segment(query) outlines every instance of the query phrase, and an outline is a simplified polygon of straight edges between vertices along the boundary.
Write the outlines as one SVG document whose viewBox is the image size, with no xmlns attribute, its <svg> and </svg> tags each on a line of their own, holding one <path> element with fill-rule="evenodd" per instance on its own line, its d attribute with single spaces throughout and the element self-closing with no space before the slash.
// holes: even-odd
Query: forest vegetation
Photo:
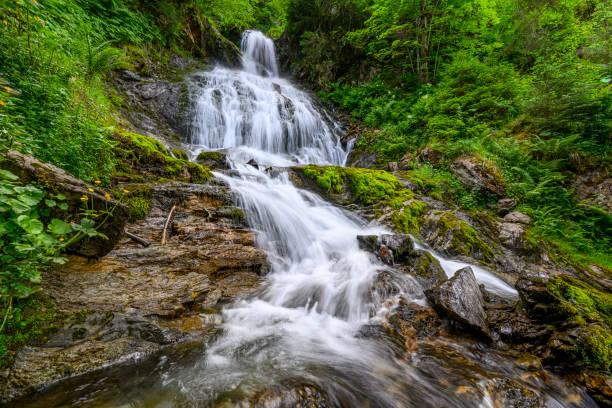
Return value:
<svg viewBox="0 0 612 408">
<path fill-rule="evenodd" d="M 14 149 L 60 167 L 84 181 L 113 189 L 112 176 L 120 170 L 121 147 L 128 136 L 121 119 L 122 97 L 108 82 L 113 70 L 124 69 L 156 76 L 174 53 L 211 63 L 220 44 L 235 49 L 244 30 L 255 27 L 275 39 L 285 71 L 318 94 L 324 103 L 349 117 L 348 121 L 363 130 L 354 150 L 377 155 L 375 167 L 386 170 L 388 162 L 408 161 L 404 176 L 464 210 L 478 212 L 497 202 L 498 197 L 487 192 L 467 190 L 453 175 L 449 166 L 460 156 L 474 156 L 497 173 L 508 196 L 518 203 L 517 209 L 532 217 L 528 238 L 534 246 L 545 244 L 554 258 L 581 268 L 593 268 L 612 273 L 612 215 L 602 202 L 580 200 L 574 192 L 580 176 L 596 172 L 609 176 L 612 168 L 612 2 L 608 0 L 50 0 L 0 0 L 0 150 Z M 41 270 L 48 265 L 65 262 L 62 252 L 75 236 L 96 235 L 87 221 L 76 227 L 59 220 L 46 222 L 49 207 L 62 205 L 62 199 L 35 185 L 21 185 L 10 172 L 0 172 L 0 359 L 6 350 L 40 335 L 48 315 L 32 313 L 44 300 L 29 297 L 39 288 Z M 585 302 L 608 323 L 611 307 L 609 294 L 597 292 L 596 301 L 584 294 Z M 168 166 L 185 159 L 154 145 L 155 152 Z M 427 148 L 440 156 L 436 163 L 418 164 L 417 154 Z M 607 353 L 589 365 L 609 371 L 611 358 Z M 612 335 L 606 334 L 597 346 L 604 354 L 612 350 Z M 568 299 L 585 293 L 565 286 L 559 290 Z M 334 189 L 332 170 L 326 170 L 324 182 Z M 339 170 L 341 177 L 362 177 L 361 173 Z M 359 200 L 369 204 L 373 198 L 359 189 Z M 204 179 L 210 175 L 207 169 L 196 168 Z M 414 230 L 416 220 L 405 221 Z"/>
</svg>

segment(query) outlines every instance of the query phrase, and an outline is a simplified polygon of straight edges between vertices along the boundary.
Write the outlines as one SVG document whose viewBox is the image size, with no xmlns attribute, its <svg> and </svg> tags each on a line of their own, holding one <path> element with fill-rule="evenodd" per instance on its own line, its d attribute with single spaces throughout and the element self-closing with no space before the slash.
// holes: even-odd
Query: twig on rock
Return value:
<svg viewBox="0 0 612 408">
<path fill-rule="evenodd" d="M 126 230 L 124 230 L 125 234 L 127 237 L 145 247 L 151 246 L 150 245 L 150 243 L 144 239 L 136 235 L 131 233 Z"/>
<path fill-rule="evenodd" d="M 165 245 L 167 241 L 167 230 L 169 225 L 174 211 L 176 207 L 176 205 L 173 205 L 168 216 L 165 224 L 164 227 L 162 235 L 161 245 Z"/>
</svg>

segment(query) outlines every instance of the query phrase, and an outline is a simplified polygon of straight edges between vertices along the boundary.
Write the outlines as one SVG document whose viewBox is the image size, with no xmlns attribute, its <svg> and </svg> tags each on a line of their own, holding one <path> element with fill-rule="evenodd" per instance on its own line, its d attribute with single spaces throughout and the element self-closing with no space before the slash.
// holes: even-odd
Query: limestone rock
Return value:
<svg viewBox="0 0 612 408">
<path fill-rule="evenodd" d="M 451 170 L 456 177 L 465 185 L 470 189 L 487 191 L 502 197 L 505 193 L 505 187 L 503 181 L 499 175 L 499 170 L 491 164 L 486 164 L 481 160 L 473 156 L 467 156 L 456 159 L 451 165 Z"/>
<path fill-rule="evenodd" d="M 122 236 L 124 228 L 130 215 L 128 207 L 113 200 L 105 200 L 104 192 L 90 185 L 59 168 L 16 151 L 11 150 L 5 153 L 0 163 L 0 168 L 8 170 L 15 174 L 25 183 L 33 182 L 43 186 L 48 191 L 66 196 L 66 202 L 68 209 L 64 211 L 56 207 L 50 214 L 51 218 L 58 218 L 68 221 L 79 222 L 74 216 L 82 210 L 83 202 L 80 198 L 84 196 L 89 197 L 88 205 L 96 210 L 103 211 L 116 206 L 113 212 L 104 223 L 98 228 L 98 232 L 104 234 L 109 239 L 104 239 L 100 237 L 84 238 L 70 247 L 68 251 L 84 256 L 92 258 L 102 257 L 113 249 Z M 94 192 L 87 190 L 92 188 Z"/>
<path fill-rule="evenodd" d="M 433 303 L 434 307 L 452 319 L 460 323 L 479 334 L 490 338 L 491 335 L 488 327 L 486 314 L 484 310 L 484 299 L 480 288 L 472 270 L 469 266 L 458 271 L 455 275 L 447 281 L 425 291 L 427 298 Z"/>
<path fill-rule="evenodd" d="M 508 214 L 516 205 L 516 200 L 513 198 L 502 198 L 504 199 L 500 199 L 497 203 L 497 210 L 499 214 L 503 216 L 504 215 Z"/>
<path fill-rule="evenodd" d="M 531 223 L 531 218 L 527 215 L 518 211 L 514 211 L 503 217 L 505 218 L 503 218 L 505 222 L 512 223 L 518 223 L 527 225 Z"/>
</svg>

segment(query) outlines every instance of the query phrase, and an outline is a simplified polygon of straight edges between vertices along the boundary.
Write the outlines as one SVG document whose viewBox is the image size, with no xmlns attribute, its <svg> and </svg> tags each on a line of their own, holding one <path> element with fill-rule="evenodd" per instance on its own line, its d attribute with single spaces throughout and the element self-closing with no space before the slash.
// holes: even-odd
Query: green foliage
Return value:
<svg viewBox="0 0 612 408">
<path fill-rule="evenodd" d="M 80 216 L 80 223 L 68 223 L 60 219 L 54 218 L 48 221 L 51 209 L 57 208 L 64 211 L 68 209 L 64 196 L 49 194 L 33 184 L 23 185 L 13 173 L 0 169 L 0 260 L 3 266 L 0 272 L 0 299 L 3 303 L 3 319 L 0 325 L 0 332 L 10 319 L 14 298 L 26 298 L 39 289 L 41 270 L 54 264 L 63 264 L 67 260 L 60 255 L 62 250 L 86 236 L 93 237 L 99 236 L 105 238 L 97 229 L 103 224 L 114 209 L 114 207 L 103 213 L 89 209 L 87 203 L 90 197 L 84 196 L 85 207 Z"/>
</svg>

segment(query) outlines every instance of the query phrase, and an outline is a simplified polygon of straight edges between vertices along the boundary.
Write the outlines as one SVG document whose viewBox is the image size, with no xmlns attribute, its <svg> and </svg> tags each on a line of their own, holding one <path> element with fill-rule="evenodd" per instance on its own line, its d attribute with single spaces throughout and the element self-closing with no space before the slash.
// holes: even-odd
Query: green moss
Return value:
<svg viewBox="0 0 612 408">
<path fill-rule="evenodd" d="M 451 212 L 444 212 L 440 218 L 438 227 L 441 235 L 445 235 L 448 231 L 452 231 L 452 238 L 451 240 L 452 248 L 457 254 L 471 257 L 475 257 L 475 254 L 480 254 L 477 259 L 485 263 L 492 262 L 494 254 L 490 247 L 480 238 L 475 230 L 466 222 L 458 218 Z"/>
<path fill-rule="evenodd" d="M 599 291 L 588 284 L 566 275 L 552 277 L 547 284 L 547 288 L 556 303 L 555 308 L 558 314 L 557 318 L 563 322 L 570 320 L 579 325 L 585 327 L 578 341 L 578 348 L 576 358 L 580 358 L 584 364 L 592 368 L 604 370 L 610 370 L 612 363 L 612 333 L 610 329 L 612 322 L 612 294 Z"/>
<path fill-rule="evenodd" d="M 425 203 L 414 199 L 414 194 L 408 189 L 403 187 L 400 181 L 394 175 L 382 170 L 376 170 L 356 168 L 346 168 L 331 166 L 326 167 L 310 165 L 303 169 L 305 175 L 313 180 L 325 191 L 332 194 L 339 194 L 345 191 L 357 203 L 374 206 L 379 216 L 390 208 L 392 210 L 391 219 L 398 230 L 407 233 L 418 233 L 418 226 L 420 218 L 428 208 Z"/>
<path fill-rule="evenodd" d="M 130 221 L 132 222 L 146 218 L 148 214 L 150 203 L 148 199 L 141 197 L 130 197 L 125 200 L 125 204 L 130 208 Z"/>
<path fill-rule="evenodd" d="M 403 200 L 395 200 L 391 201 L 390 206 L 396 210 L 393 214 L 391 218 L 398 230 L 405 233 L 416 234 L 419 232 L 419 224 L 421 220 L 421 216 L 426 212 L 427 206 L 424 202 L 412 199 L 408 201 L 407 205 L 404 206 L 405 203 L 399 203 Z"/>
<path fill-rule="evenodd" d="M 583 321 L 594 322 L 601 322 L 612 327 L 612 294 L 602 292 L 590 286 L 586 283 L 565 275 L 562 277 L 556 276 L 551 278 L 547 285 L 547 290 L 558 300 L 558 310 L 567 317 L 581 317 Z"/>
<path fill-rule="evenodd" d="M 175 158 L 183 160 L 188 160 L 188 156 L 186 152 L 183 151 L 178 149 L 173 149 L 175 150 L 171 150 L 170 152 Z"/>
<path fill-rule="evenodd" d="M 216 161 L 221 160 L 223 157 L 225 155 L 219 152 L 210 151 L 206 151 L 208 152 L 203 152 L 199 153 L 196 159 L 198 161 L 207 161 L 211 160 Z"/>
<path fill-rule="evenodd" d="M 310 165 L 303 168 L 303 171 L 306 176 L 312 179 L 324 190 L 329 193 L 334 193 L 339 194 L 342 190 L 344 183 L 343 177 L 345 168 L 331 166 L 327 167 L 323 167 L 312 165 Z"/>
<path fill-rule="evenodd" d="M 129 174 L 136 175 L 132 179 L 138 175 L 142 176 L 146 180 L 157 180 L 161 176 L 166 178 L 197 183 L 203 183 L 213 176 L 207 167 L 189 161 L 184 158 L 176 158 L 171 155 L 186 157 L 186 153 L 178 150 L 170 152 L 160 142 L 153 138 L 123 130 L 115 133 L 115 138 L 120 143 L 115 147 L 116 155 L 123 160 L 118 167 L 122 174 Z"/>
<path fill-rule="evenodd" d="M 436 261 L 434 257 L 428 252 L 422 251 L 420 256 L 416 258 L 414 265 L 414 270 L 417 275 L 428 278 L 431 276 L 431 267 L 432 263 Z"/>
<path fill-rule="evenodd" d="M 600 326 L 595 326 L 593 327 L 589 327 L 580 337 L 579 341 L 581 356 L 584 363 L 588 366 L 596 369 L 600 369 L 609 372 L 612 365 L 612 335 L 609 329 L 605 329 Z"/>
<path fill-rule="evenodd" d="M 20 347 L 27 344 L 42 344 L 47 341 L 48 336 L 57 330 L 64 320 L 71 316 L 69 313 L 57 311 L 53 301 L 40 295 L 35 295 L 26 299 L 16 300 L 14 306 L 12 314 L 7 321 L 6 327 L 0 335 L 0 369 L 6 368 L 12 365 L 14 357 L 15 351 Z"/>
<path fill-rule="evenodd" d="M 382 202 L 393 199 L 410 199 L 414 195 L 408 190 L 403 188 L 399 180 L 394 176 L 386 171 L 357 168 L 346 168 L 334 166 L 320 166 L 310 165 L 303 168 L 304 174 L 315 181 L 321 188 L 329 193 L 340 194 L 345 186 L 357 202 L 368 205 Z"/>
</svg>

